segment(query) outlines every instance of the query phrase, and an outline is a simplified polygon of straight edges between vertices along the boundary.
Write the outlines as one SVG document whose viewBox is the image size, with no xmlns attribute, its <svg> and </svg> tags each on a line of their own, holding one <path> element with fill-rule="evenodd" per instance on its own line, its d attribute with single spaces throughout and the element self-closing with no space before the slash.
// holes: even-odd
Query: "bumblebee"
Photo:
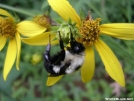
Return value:
<svg viewBox="0 0 134 101">
<path fill-rule="evenodd" d="M 78 70 L 82 65 L 84 61 L 85 54 L 84 52 L 85 48 L 84 45 L 76 41 L 73 37 L 72 31 L 70 29 L 70 42 L 69 40 L 70 47 L 66 47 L 66 51 L 62 39 L 59 31 L 59 41 L 60 49 L 61 49 L 58 53 L 53 56 L 50 55 L 51 48 L 50 37 L 49 35 L 49 42 L 47 46 L 46 47 L 46 51 L 44 53 L 44 60 L 45 58 L 44 66 L 46 70 L 50 75 L 48 76 L 54 76 L 52 77 L 68 74 L 70 74 Z"/>
</svg>

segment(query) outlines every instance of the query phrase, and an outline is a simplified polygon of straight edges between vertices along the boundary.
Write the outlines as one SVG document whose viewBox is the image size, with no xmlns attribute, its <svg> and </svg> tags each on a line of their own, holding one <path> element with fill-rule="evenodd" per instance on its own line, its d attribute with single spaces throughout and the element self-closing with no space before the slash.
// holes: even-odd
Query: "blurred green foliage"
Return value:
<svg viewBox="0 0 134 101">
<path fill-rule="evenodd" d="M 18 72 L 14 66 L 9 75 L 7 81 L 4 81 L 2 74 L 3 66 L 7 48 L 6 46 L 0 53 L 0 101 L 104 101 L 106 96 L 111 98 L 115 97 L 127 97 L 134 98 L 134 45 L 134 41 L 125 41 L 117 39 L 112 38 L 107 36 L 100 37 L 107 43 L 116 55 L 120 61 L 122 65 L 125 74 L 126 80 L 126 88 L 121 88 L 109 77 L 104 68 L 104 66 L 97 53 L 96 54 L 96 68 L 95 73 L 93 79 L 89 83 L 83 84 L 81 80 L 80 73 L 78 72 L 71 75 L 67 75 L 61 80 L 56 84 L 54 86 L 48 87 L 46 85 L 47 74 L 43 66 L 43 60 L 39 63 L 33 66 L 31 62 L 32 55 L 38 53 L 42 54 L 45 50 L 45 46 L 29 46 L 22 43 L 22 50 L 20 62 L 20 69 Z M 91 10 L 93 18 L 100 17 L 102 18 L 102 23 L 119 22 L 124 22 L 128 23 L 129 22 L 134 23 L 134 0 L 78 0 L 68 0 L 75 9 L 82 17 L 87 15 L 89 10 Z M 12 13 L 18 15 L 21 20 L 30 19 L 38 14 L 48 14 L 52 19 L 56 20 L 61 19 L 49 6 L 46 0 L 0 0 L 0 7 L 6 9 Z M 52 54 L 59 50 L 59 46 L 53 46 Z M 114 83 L 114 89 L 110 85 Z M 114 93 L 113 92 L 114 90 L 118 90 Z M 118 92 L 120 95 L 118 96 Z"/>
</svg>

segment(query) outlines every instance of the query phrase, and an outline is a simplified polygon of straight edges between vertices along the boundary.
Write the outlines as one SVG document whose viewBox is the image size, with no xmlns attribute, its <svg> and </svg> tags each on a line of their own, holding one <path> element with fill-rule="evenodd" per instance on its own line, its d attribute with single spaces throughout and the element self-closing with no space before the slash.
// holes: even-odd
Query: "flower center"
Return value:
<svg viewBox="0 0 134 101">
<path fill-rule="evenodd" d="M 0 35 L 4 36 L 8 38 L 13 38 L 15 36 L 16 30 L 16 25 L 13 20 L 14 19 L 8 18 L 10 17 L 6 18 L 0 17 Z"/>
<path fill-rule="evenodd" d="M 82 44 L 90 46 L 93 45 L 93 44 L 98 38 L 100 31 L 99 24 L 101 20 L 100 18 L 96 18 L 94 21 L 91 17 L 87 17 L 84 21 L 83 19 L 82 25 L 79 29 L 79 33 L 83 36 L 77 38 L 77 41 L 81 42 Z"/>
<path fill-rule="evenodd" d="M 51 24 L 51 19 L 47 16 L 45 15 L 41 16 L 43 15 L 39 15 L 35 17 L 34 16 L 33 21 L 41 26 L 46 28 L 49 29 Z"/>
</svg>

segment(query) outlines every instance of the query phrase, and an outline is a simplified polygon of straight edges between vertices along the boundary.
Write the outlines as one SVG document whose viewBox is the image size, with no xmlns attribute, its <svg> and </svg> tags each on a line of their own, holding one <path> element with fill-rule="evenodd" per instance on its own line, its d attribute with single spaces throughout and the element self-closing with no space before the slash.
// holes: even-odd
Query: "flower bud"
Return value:
<svg viewBox="0 0 134 101">
<path fill-rule="evenodd" d="M 42 59 L 42 58 L 41 54 L 37 53 L 36 53 L 32 55 L 31 59 L 31 63 L 34 65 L 38 64 Z"/>
</svg>

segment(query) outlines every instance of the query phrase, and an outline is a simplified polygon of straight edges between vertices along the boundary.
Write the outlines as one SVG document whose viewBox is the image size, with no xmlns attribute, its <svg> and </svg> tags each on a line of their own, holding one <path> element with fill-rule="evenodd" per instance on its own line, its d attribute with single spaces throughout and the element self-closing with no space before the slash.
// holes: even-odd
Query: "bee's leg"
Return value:
<svg viewBox="0 0 134 101">
<path fill-rule="evenodd" d="M 65 53 L 63 41 L 61 37 L 60 32 L 59 33 L 59 42 L 61 50 L 59 54 L 61 56 L 58 56 L 62 58 L 59 60 L 63 61 L 65 57 Z M 47 46 L 46 45 L 46 50 L 44 54 L 45 60 L 50 63 L 51 63 L 50 56 L 51 44 L 49 39 L 49 42 Z M 49 38 L 50 40 L 50 35 Z"/>
<path fill-rule="evenodd" d="M 44 62 L 44 66 L 48 73 L 49 72 L 51 74 L 53 74 L 54 73 L 53 68 L 53 64 L 51 63 L 51 59 L 50 52 L 51 48 L 50 35 L 49 36 L 49 42 L 46 47 L 46 51 L 44 53 L 44 57 L 45 61 Z"/>
<path fill-rule="evenodd" d="M 49 34 L 49 42 L 46 47 L 46 51 L 44 53 L 44 57 L 46 62 L 51 63 L 50 59 L 50 55 L 51 45 L 51 41 L 50 43 L 51 39 Z"/>
<path fill-rule="evenodd" d="M 65 53 L 64 44 L 60 34 L 60 31 L 59 33 L 59 38 L 60 38 L 59 42 L 61 50 L 60 55 L 61 55 L 60 58 L 61 56 L 61 60 L 62 62 L 65 58 Z"/>
<path fill-rule="evenodd" d="M 73 35 L 70 27 L 70 42 L 71 48 L 74 48 L 75 46 L 76 41 L 75 40 L 73 37 Z"/>
<path fill-rule="evenodd" d="M 48 45 L 46 47 L 46 51 L 44 53 L 45 62 L 44 65 L 48 73 L 49 71 L 50 75 L 60 75 L 56 73 L 54 68 L 58 69 L 57 68 L 61 63 L 61 60 L 62 62 L 65 58 L 65 53 L 63 41 L 61 38 L 60 33 L 59 31 L 59 42 L 61 50 L 61 51 L 52 57 L 51 56 L 50 54 L 51 46 L 50 39 L 49 41 Z M 50 37 L 49 35 L 49 40 L 50 38 Z M 56 65 L 57 67 L 55 67 Z"/>
<path fill-rule="evenodd" d="M 50 58 L 50 54 L 51 46 L 50 42 L 46 47 L 46 51 L 44 53 L 44 57 L 46 62 L 51 63 Z"/>
</svg>

